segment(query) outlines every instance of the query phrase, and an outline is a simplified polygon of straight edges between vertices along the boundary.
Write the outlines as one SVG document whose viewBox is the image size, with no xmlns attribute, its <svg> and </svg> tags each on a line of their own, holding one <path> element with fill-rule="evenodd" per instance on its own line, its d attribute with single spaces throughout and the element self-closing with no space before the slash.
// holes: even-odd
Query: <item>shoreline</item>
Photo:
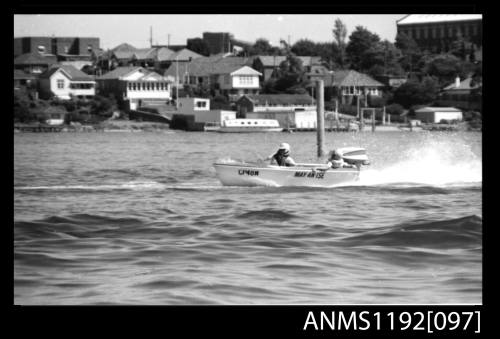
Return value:
<svg viewBox="0 0 500 339">
<path fill-rule="evenodd" d="M 169 125 L 164 123 L 148 122 L 142 122 L 126 120 L 113 120 L 95 124 L 83 125 L 78 123 L 67 125 L 50 125 L 37 123 L 35 124 L 21 124 L 23 123 L 14 124 L 14 133 L 88 133 L 93 132 L 116 133 L 153 132 L 176 133 L 182 130 L 170 129 Z M 453 125 L 431 124 L 424 126 L 416 126 L 410 127 L 404 124 L 396 125 L 377 125 L 374 132 L 482 132 L 482 127 L 475 127 L 466 122 L 458 125 Z M 365 126 L 363 131 L 354 130 L 345 132 L 365 133 L 372 133 L 371 126 Z M 325 127 L 325 133 L 344 133 L 329 130 Z M 306 132 L 298 130 L 293 133 Z M 206 132 L 213 133 L 212 131 L 204 131 Z M 307 132 L 315 131 L 314 129 Z"/>
</svg>

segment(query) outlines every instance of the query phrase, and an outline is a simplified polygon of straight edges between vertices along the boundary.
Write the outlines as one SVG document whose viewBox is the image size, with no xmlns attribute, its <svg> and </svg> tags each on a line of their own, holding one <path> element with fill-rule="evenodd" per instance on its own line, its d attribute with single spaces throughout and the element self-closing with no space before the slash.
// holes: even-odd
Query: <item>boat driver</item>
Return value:
<svg viewBox="0 0 500 339">
<path fill-rule="evenodd" d="M 290 145 L 287 143 L 281 143 L 277 152 L 272 155 L 268 156 L 265 160 L 271 160 L 270 164 L 276 164 L 279 166 L 285 166 L 289 167 L 292 166 L 296 166 L 296 164 L 294 160 L 290 157 Z"/>
</svg>

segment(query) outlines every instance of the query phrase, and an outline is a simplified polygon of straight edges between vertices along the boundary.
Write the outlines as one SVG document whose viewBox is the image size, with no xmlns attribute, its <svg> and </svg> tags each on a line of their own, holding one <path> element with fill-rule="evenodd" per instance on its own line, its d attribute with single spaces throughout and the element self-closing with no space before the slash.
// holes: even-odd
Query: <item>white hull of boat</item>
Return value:
<svg viewBox="0 0 500 339">
<path fill-rule="evenodd" d="M 215 131 L 225 133 L 246 133 L 265 132 L 282 132 L 284 128 L 276 127 L 278 128 L 260 127 L 221 127 Z"/>
<path fill-rule="evenodd" d="M 291 167 L 267 166 L 261 167 L 252 164 L 238 163 L 215 163 L 214 166 L 217 176 L 223 185 L 228 186 L 293 186 L 316 187 L 333 187 L 356 182 L 359 178 L 360 171 L 356 168 L 348 168 L 330 169 L 325 171 L 314 169 L 317 168 L 324 168 L 326 164 L 300 164 L 299 166 Z"/>
</svg>

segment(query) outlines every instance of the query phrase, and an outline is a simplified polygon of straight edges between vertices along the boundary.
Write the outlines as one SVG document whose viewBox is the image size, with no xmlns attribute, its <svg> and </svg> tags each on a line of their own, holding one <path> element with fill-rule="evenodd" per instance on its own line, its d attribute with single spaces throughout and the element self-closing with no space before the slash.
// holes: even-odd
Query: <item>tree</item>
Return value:
<svg viewBox="0 0 500 339">
<path fill-rule="evenodd" d="M 415 41 L 410 37 L 403 33 L 398 33 L 396 37 L 395 46 L 400 50 L 402 54 L 402 58 L 400 59 L 400 63 L 403 68 L 407 71 L 412 72 L 415 68 L 416 64 L 422 56 L 422 52 Z"/>
<path fill-rule="evenodd" d="M 468 57 L 470 61 L 474 61 L 475 58 L 473 45 L 472 44 L 469 39 L 465 37 L 459 32 L 456 39 L 451 43 L 451 47 L 449 51 L 449 53 L 450 53 L 456 56 L 462 60 L 467 60 Z"/>
<path fill-rule="evenodd" d="M 363 66 L 368 69 L 368 73 L 373 76 L 386 75 L 403 75 L 404 71 L 399 62 L 401 58 L 401 52 L 395 45 L 388 41 L 384 40 L 372 46 L 372 48 L 366 52 L 363 62 Z"/>
<path fill-rule="evenodd" d="M 306 39 L 301 39 L 296 42 L 291 48 L 291 52 L 292 52 L 297 55 L 304 56 L 318 56 L 318 51 L 317 44 L 314 42 L 310 40 Z"/>
<path fill-rule="evenodd" d="M 273 88 L 268 88 L 268 90 L 273 91 L 300 94 L 306 93 L 305 87 L 307 86 L 308 82 L 305 77 L 305 71 L 302 65 L 302 61 L 298 58 L 292 53 L 289 53 L 286 60 L 281 63 L 276 73 L 276 79 Z"/>
<path fill-rule="evenodd" d="M 335 43 L 329 42 L 319 42 L 317 43 L 307 39 L 301 39 L 296 42 L 291 48 L 291 52 L 296 55 L 307 56 L 317 56 L 321 58 L 321 59 L 327 67 L 332 68 L 334 63 L 338 59 L 339 51 L 338 47 Z"/>
<path fill-rule="evenodd" d="M 429 104 L 436 99 L 439 92 L 439 87 L 437 81 L 431 77 L 426 77 L 421 83 L 414 81 L 409 81 L 397 88 L 394 93 L 393 102 L 401 105 L 406 108 L 410 108 L 411 106 L 423 104 Z"/>
<path fill-rule="evenodd" d="M 472 63 L 461 60 L 457 57 L 451 54 L 440 54 L 438 55 L 434 55 L 427 58 L 423 67 L 423 71 L 426 75 L 437 77 L 440 81 L 440 85 L 446 85 L 453 82 L 457 76 L 465 78 L 475 72 L 477 66 Z"/>
<path fill-rule="evenodd" d="M 317 43 L 317 53 L 325 64 L 328 65 L 329 69 L 333 69 L 335 64 L 339 64 L 340 65 L 338 61 L 340 53 L 339 48 L 336 43 L 332 42 L 325 42 L 321 43 Z"/>
<path fill-rule="evenodd" d="M 211 106 L 211 109 L 218 109 L 227 110 L 231 110 L 231 107 L 228 98 L 224 97 L 226 96 L 219 95 L 217 95 L 212 98 L 210 106 Z"/>
<path fill-rule="evenodd" d="M 104 116 L 108 116 L 112 115 L 112 111 L 117 108 L 116 107 L 116 102 L 112 99 L 97 95 L 93 98 L 93 100 L 91 104 L 91 114 L 99 115 Z"/>
<path fill-rule="evenodd" d="M 269 55 L 273 52 L 273 48 L 267 39 L 263 38 L 258 38 L 260 39 L 257 39 L 253 46 L 250 47 L 249 51 L 249 55 Z"/>
<path fill-rule="evenodd" d="M 275 89 L 276 83 L 276 78 L 271 77 L 262 84 L 262 93 L 265 94 L 273 94 L 280 93 Z"/>
<path fill-rule="evenodd" d="M 338 18 L 335 21 L 333 32 L 334 39 L 339 52 L 338 57 L 336 61 L 342 68 L 345 67 L 346 47 L 347 26 Z"/>
<path fill-rule="evenodd" d="M 187 49 L 188 49 L 194 52 L 205 56 L 209 56 L 210 54 L 210 49 L 208 43 L 204 40 L 200 38 L 194 38 L 192 39 L 188 39 L 187 44 Z"/>
<path fill-rule="evenodd" d="M 378 35 L 361 26 L 357 26 L 354 32 L 350 35 L 348 43 L 346 47 L 346 53 L 351 63 L 352 68 L 358 71 L 365 71 L 375 64 L 372 62 L 373 54 L 376 53 L 380 39 Z"/>
</svg>

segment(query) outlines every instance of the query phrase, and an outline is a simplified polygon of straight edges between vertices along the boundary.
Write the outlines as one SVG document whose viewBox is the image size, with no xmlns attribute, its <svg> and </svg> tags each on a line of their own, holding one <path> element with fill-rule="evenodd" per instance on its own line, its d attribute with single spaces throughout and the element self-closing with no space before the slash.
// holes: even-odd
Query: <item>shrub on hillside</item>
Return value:
<svg viewBox="0 0 500 339">
<path fill-rule="evenodd" d="M 396 103 L 386 106 L 386 113 L 388 114 L 395 115 L 399 116 L 400 115 L 404 112 L 404 108 L 400 105 Z"/>
<path fill-rule="evenodd" d="M 379 108 L 384 106 L 385 104 L 385 100 L 383 97 L 377 96 L 371 96 L 371 94 L 368 98 L 368 102 L 370 107 L 372 107 Z"/>
<path fill-rule="evenodd" d="M 112 100 L 112 99 L 101 96 L 96 95 L 91 102 L 90 109 L 91 114 L 95 115 L 99 115 L 104 117 L 108 117 L 112 116 L 114 110 L 116 110 L 116 101 Z"/>
<path fill-rule="evenodd" d="M 357 116 L 357 106 L 352 105 L 340 104 L 339 103 L 338 111 L 339 109 L 339 113 L 355 116 Z"/>
</svg>

